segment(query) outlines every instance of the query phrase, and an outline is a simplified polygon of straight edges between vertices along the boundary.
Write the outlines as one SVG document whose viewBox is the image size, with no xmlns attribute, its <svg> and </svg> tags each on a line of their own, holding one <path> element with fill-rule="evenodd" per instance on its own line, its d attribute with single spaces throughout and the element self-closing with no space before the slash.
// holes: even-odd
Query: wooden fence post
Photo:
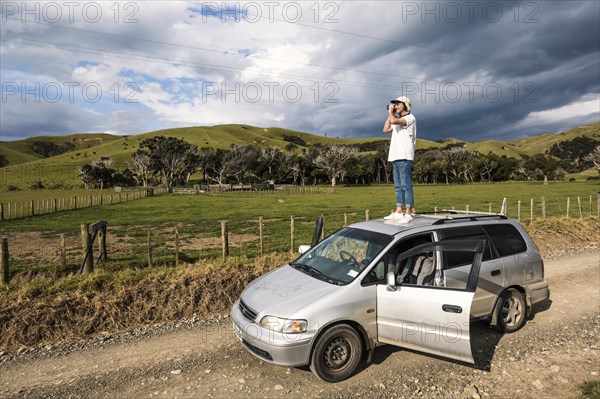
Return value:
<svg viewBox="0 0 600 399">
<path fill-rule="evenodd" d="M 322 241 L 325 237 L 325 219 L 323 215 L 323 219 L 321 235 L 321 239 Z M 600 196 L 599 198 L 599 203 L 600 201 Z"/>
<path fill-rule="evenodd" d="M 533 221 L 534 213 L 534 200 L 532 199 L 530 199 L 530 223 L 534 222 Z"/>
<path fill-rule="evenodd" d="M 581 202 L 580 196 L 577 197 L 578 203 L 578 204 L 580 219 L 582 219 L 583 218 Z"/>
<path fill-rule="evenodd" d="M 35 215 L 34 202 L 34 200 L 32 200 L 30 201 L 31 215 L 33 216 Z"/>
<path fill-rule="evenodd" d="M 546 204 L 545 197 L 541 197 L 542 215 L 542 219 L 546 219 Z"/>
<path fill-rule="evenodd" d="M 370 220 L 370 210 L 365 210 L 365 220 L 368 221 Z"/>
<path fill-rule="evenodd" d="M 504 198 L 503 199 L 500 213 L 506 216 L 507 214 L 507 201 L 506 197 Z"/>
<path fill-rule="evenodd" d="M 264 250 L 263 231 L 263 218 L 262 216 L 258 218 L 259 228 L 259 253 L 261 257 L 264 256 Z"/>
<path fill-rule="evenodd" d="M 81 225 L 82 249 L 83 253 L 84 261 L 82 272 L 84 274 L 88 274 L 93 272 L 93 262 L 94 264 L 93 248 L 89 231 L 89 224 L 83 223 Z"/>
<path fill-rule="evenodd" d="M 291 245 L 290 252 L 293 256 L 294 253 L 294 249 L 295 245 L 294 240 L 295 242 L 295 223 L 294 216 L 291 216 L 290 219 L 290 241 Z"/>
<path fill-rule="evenodd" d="M 566 212 L 566 217 L 569 218 L 570 204 L 570 197 L 567 197 Z"/>
<path fill-rule="evenodd" d="M 438 212 L 438 208 L 436 205 L 434 208 L 434 213 L 437 214 Z"/>
<path fill-rule="evenodd" d="M 107 250 L 106 239 L 107 231 L 106 226 L 103 226 L 99 231 L 99 239 L 100 255 L 100 259 L 104 262 L 106 262 L 107 258 Z"/>
<path fill-rule="evenodd" d="M 73 209 L 77 209 L 77 198 L 75 195 L 73 198 Z"/>
<path fill-rule="evenodd" d="M 518 200 L 517 214 L 517 218 L 520 223 L 521 220 L 521 200 Z"/>
<path fill-rule="evenodd" d="M 598 193 L 597 196 L 597 217 L 600 217 L 600 193 Z"/>
<path fill-rule="evenodd" d="M 224 261 L 229 255 L 229 247 L 228 230 L 227 221 L 221 221 L 221 229 L 222 251 L 222 257 Z"/>
<path fill-rule="evenodd" d="M 67 262 L 66 259 L 66 245 L 65 236 L 64 234 L 60 234 L 60 253 L 62 266 L 65 267 Z"/>
<path fill-rule="evenodd" d="M 589 214 L 591 217 L 593 213 L 592 212 L 592 195 L 590 195 L 589 200 Z"/>
<path fill-rule="evenodd" d="M 178 266 L 179 266 L 180 260 L 179 254 L 180 250 L 180 237 L 177 225 L 175 228 L 175 265 Z"/>
<path fill-rule="evenodd" d="M 5 220 L 4 213 L 4 204 L 0 203 L 0 221 L 4 221 Z"/>
<path fill-rule="evenodd" d="M 467 213 L 470 212 L 470 206 L 468 204 L 465 206 L 465 210 Z"/>
<path fill-rule="evenodd" d="M 57 212 L 58 209 L 57 204 L 57 200 L 56 198 L 52 200 L 52 206 L 53 212 Z"/>
<path fill-rule="evenodd" d="M 492 203 L 489 203 L 488 205 L 489 211 L 488 209 L 488 213 L 492 213 Z"/>
<path fill-rule="evenodd" d="M 9 257 L 8 238 L 2 238 L 0 249 L 0 260 L 2 267 L 2 284 L 8 284 L 10 280 L 9 263 Z"/>
<path fill-rule="evenodd" d="M 153 266 L 152 249 L 152 234 L 150 229 L 148 229 L 147 232 L 147 249 L 148 267 L 152 268 L 151 267 Z"/>
</svg>

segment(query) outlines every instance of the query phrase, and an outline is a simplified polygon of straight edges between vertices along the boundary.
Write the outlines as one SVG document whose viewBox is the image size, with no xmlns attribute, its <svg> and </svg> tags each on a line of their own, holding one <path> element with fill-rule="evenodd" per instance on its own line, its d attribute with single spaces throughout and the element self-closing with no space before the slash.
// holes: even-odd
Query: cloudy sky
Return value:
<svg viewBox="0 0 600 399">
<path fill-rule="evenodd" d="M 454 136 L 469 141 L 488 139 L 506 140 L 542 133 L 552 133 L 600 120 L 600 1 L 587 1 L 291 1 L 212 2 L 190 1 L 28 1 L 1 1 L 1 12 L 1 91 L 0 136 L 3 141 L 38 135 L 60 135 L 78 132 L 141 133 L 162 128 L 237 123 L 268 127 L 275 126 L 337 137 L 379 137 L 386 115 L 386 103 L 401 95 L 410 96 L 418 123 L 418 136 L 430 140 Z"/>
</svg>

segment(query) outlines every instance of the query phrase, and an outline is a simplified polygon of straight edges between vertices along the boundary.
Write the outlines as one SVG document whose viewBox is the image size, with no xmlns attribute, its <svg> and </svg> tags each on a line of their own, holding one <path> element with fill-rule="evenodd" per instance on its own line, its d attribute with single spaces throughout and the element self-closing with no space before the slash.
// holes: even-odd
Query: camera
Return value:
<svg viewBox="0 0 600 399">
<path fill-rule="evenodd" d="M 393 106 L 393 108 L 397 108 L 396 107 L 398 103 L 399 105 L 400 101 L 394 100 L 392 100 L 390 104 L 388 104 L 386 108 L 389 112 L 390 106 Z"/>
</svg>

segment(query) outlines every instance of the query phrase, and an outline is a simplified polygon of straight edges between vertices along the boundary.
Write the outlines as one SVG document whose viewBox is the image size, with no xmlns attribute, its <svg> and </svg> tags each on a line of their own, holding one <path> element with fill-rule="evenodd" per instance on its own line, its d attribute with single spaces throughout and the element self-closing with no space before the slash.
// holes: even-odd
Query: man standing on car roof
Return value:
<svg viewBox="0 0 600 399">
<path fill-rule="evenodd" d="M 383 128 L 383 132 L 387 133 L 391 133 L 391 140 L 388 158 L 388 162 L 393 162 L 393 170 L 394 186 L 396 194 L 396 211 L 383 218 L 400 223 L 408 223 L 412 221 L 412 209 L 414 205 L 414 199 L 412 179 L 412 172 L 414 155 L 416 143 L 416 118 L 411 113 L 411 103 L 409 97 L 402 96 L 392 100 L 388 106 L 388 115 Z"/>
</svg>

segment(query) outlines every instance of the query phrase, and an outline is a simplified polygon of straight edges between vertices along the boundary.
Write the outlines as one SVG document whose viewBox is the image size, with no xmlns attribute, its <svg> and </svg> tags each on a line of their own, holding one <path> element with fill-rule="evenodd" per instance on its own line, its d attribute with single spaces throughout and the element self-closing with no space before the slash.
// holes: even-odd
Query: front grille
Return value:
<svg viewBox="0 0 600 399">
<path fill-rule="evenodd" d="M 251 351 L 257 355 L 263 358 L 271 361 L 273 360 L 272 356 L 268 352 L 256 347 L 245 340 L 241 342 Z"/>
<path fill-rule="evenodd" d="M 244 316 L 245 317 L 251 321 L 255 321 L 256 318 L 258 313 L 248 306 L 241 300 L 240 300 L 239 304 L 239 308 L 241 312 Z"/>
</svg>

